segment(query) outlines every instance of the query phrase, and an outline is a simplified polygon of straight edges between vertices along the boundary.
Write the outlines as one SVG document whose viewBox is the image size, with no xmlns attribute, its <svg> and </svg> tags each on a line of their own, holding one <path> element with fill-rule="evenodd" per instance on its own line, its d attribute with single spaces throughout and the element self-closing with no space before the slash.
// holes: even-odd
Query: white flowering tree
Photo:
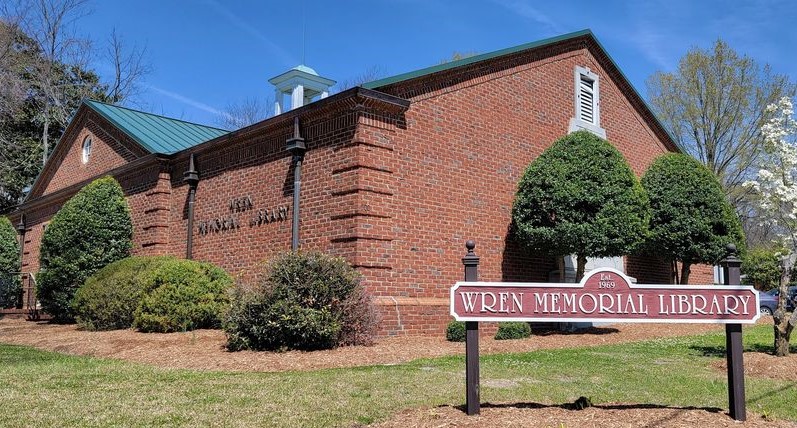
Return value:
<svg viewBox="0 0 797 428">
<path fill-rule="evenodd" d="M 757 197 L 756 202 L 757 216 L 761 225 L 770 227 L 776 234 L 784 247 L 791 253 L 783 256 L 784 263 L 779 286 L 779 299 L 776 311 L 773 316 L 775 337 L 774 342 L 775 356 L 788 356 L 790 336 L 797 322 L 797 309 L 789 317 L 786 311 L 787 287 L 797 251 L 797 122 L 794 117 L 793 105 L 790 99 L 784 97 L 778 102 L 767 107 L 768 112 L 773 114 L 770 120 L 762 126 L 761 131 L 765 141 L 765 158 L 755 180 L 746 182 L 745 186 L 753 190 Z"/>
</svg>

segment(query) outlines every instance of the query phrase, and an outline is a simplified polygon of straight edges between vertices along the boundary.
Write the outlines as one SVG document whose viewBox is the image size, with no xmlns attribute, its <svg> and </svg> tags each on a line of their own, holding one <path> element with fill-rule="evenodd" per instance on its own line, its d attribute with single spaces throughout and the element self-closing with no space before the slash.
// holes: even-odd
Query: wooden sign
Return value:
<svg viewBox="0 0 797 428">
<path fill-rule="evenodd" d="M 750 286 L 695 285 L 656 285 L 634 284 L 621 272 L 608 268 L 600 268 L 585 274 L 581 283 L 516 283 L 494 282 L 458 282 L 451 288 L 450 301 L 451 315 L 458 321 L 528 321 L 551 322 L 619 322 L 753 324 L 759 317 L 759 293 Z"/>
</svg>

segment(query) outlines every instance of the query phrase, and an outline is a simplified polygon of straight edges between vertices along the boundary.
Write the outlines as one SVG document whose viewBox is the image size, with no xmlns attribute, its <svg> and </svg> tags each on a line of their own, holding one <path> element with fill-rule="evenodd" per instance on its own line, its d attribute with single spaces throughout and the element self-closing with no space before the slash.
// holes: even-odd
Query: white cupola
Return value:
<svg viewBox="0 0 797 428">
<path fill-rule="evenodd" d="M 275 99 L 274 114 L 278 115 L 285 111 L 295 109 L 311 102 L 317 97 L 320 99 L 326 98 L 329 94 L 330 87 L 336 83 L 334 80 L 328 79 L 320 76 L 311 68 L 304 65 L 298 65 L 290 70 L 273 78 L 268 81 L 275 86 Z M 290 95 L 290 107 L 286 109 L 284 107 L 285 95 Z"/>
</svg>

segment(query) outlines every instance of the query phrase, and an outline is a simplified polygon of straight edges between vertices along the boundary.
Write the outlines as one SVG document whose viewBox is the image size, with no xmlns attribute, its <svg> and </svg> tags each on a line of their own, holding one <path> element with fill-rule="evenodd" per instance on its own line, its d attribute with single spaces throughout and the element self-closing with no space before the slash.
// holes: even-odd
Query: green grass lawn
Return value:
<svg viewBox="0 0 797 428">
<path fill-rule="evenodd" d="M 464 403 L 464 356 L 421 360 L 401 365 L 280 373 L 236 373 L 162 369 L 133 363 L 44 352 L 27 347 L 0 345 L 0 426 L 331 426 L 380 421 L 405 408 Z M 595 403 L 622 402 L 650 405 L 728 409 L 725 374 L 709 368 L 710 363 L 724 357 L 724 334 L 709 335 L 578 349 L 549 350 L 518 354 L 482 356 L 482 402 L 563 404 L 585 395 Z M 797 420 L 797 387 L 794 383 L 746 377 L 748 410 L 780 419 Z M 745 347 L 750 350 L 772 345 L 772 326 L 760 325 L 745 329 Z"/>
</svg>

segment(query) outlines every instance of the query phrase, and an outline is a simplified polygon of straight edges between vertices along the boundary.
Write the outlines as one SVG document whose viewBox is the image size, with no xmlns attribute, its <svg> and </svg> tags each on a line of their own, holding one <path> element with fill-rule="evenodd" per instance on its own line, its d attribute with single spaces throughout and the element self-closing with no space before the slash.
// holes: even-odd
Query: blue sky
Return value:
<svg viewBox="0 0 797 428">
<path fill-rule="evenodd" d="M 216 124 L 225 106 L 256 96 L 264 101 L 274 94 L 267 80 L 303 62 L 324 76 L 339 81 L 355 78 L 370 68 L 379 67 L 384 77 L 437 64 L 457 52 L 484 53 L 588 28 L 592 30 L 639 92 L 646 97 L 645 79 L 658 70 L 673 71 L 682 55 L 693 46 L 710 47 L 717 38 L 725 39 L 733 48 L 797 80 L 797 2 L 790 0 L 719 1 L 687 0 L 639 1 L 464 0 L 259 0 L 139 0 L 135 1 L 103 0 L 92 3 L 93 14 L 80 19 L 80 29 L 99 43 L 115 28 L 128 45 L 145 46 L 153 69 L 133 105 L 144 110 L 206 124 Z M 98 62 L 97 69 L 101 74 L 107 72 Z"/>
</svg>

